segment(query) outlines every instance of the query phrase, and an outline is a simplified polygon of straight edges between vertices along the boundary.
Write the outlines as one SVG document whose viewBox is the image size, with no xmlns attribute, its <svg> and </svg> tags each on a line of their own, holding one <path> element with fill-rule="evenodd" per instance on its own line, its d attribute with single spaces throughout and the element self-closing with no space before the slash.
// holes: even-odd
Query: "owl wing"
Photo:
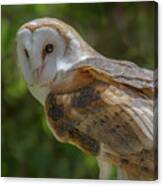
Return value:
<svg viewBox="0 0 163 186">
<path fill-rule="evenodd" d="M 144 175 L 145 170 L 153 175 L 154 157 L 152 154 L 153 150 L 153 126 L 153 100 L 148 97 L 145 93 L 141 91 L 144 87 L 141 85 L 136 85 L 132 86 L 126 83 L 121 83 L 109 77 L 109 81 L 106 80 L 108 75 L 102 75 L 98 69 L 93 66 L 87 64 L 71 70 L 71 73 L 67 74 L 63 84 L 65 86 L 60 86 L 58 90 L 62 90 L 61 92 L 57 91 L 57 87 L 54 88 L 49 95 L 46 101 L 46 106 L 45 110 L 49 121 L 50 127 L 56 138 L 62 142 L 70 143 L 75 145 L 81 149 L 96 156 L 101 156 L 110 162 L 119 166 L 125 165 L 126 170 L 130 169 L 131 165 L 134 167 L 135 172 Z M 140 161 L 142 166 L 140 167 Z"/>
<path fill-rule="evenodd" d="M 46 103 L 46 111 L 50 120 L 50 123 L 60 122 L 59 118 L 63 115 L 60 120 L 64 119 L 66 121 L 78 123 L 75 128 L 83 132 L 84 134 L 89 135 L 95 139 L 101 141 L 101 143 L 108 144 L 114 153 L 127 154 L 135 153 L 142 150 L 143 148 L 148 149 L 152 148 L 153 142 L 153 104 L 152 100 L 141 98 L 143 97 L 136 97 L 136 95 L 131 93 L 126 87 L 121 90 L 113 85 L 108 86 L 107 84 L 103 84 L 103 82 L 101 86 L 95 84 L 92 88 L 92 84 L 83 88 L 76 92 L 65 94 L 59 94 L 51 93 L 48 97 Z M 58 126 L 62 126 L 62 124 L 58 124 Z"/>
<path fill-rule="evenodd" d="M 101 58 L 99 57 L 95 58 L 91 57 L 93 58 L 87 58 L 84 60 L 74 65 L 72 69 L 87 67 L 88 71 L 94 75 L 97 79 L 100 79 L 106 82 L 113 81 L 117 82 L 133 87 L 140 89 L 146 94 L 148 95 L 152 95 L 156 87 L 157 89 L 157 69 L 153 74 L 153 71 L 138 67 L 135 63 L 128 61 L 111 59 L 107 58 Z"/>
</svg>

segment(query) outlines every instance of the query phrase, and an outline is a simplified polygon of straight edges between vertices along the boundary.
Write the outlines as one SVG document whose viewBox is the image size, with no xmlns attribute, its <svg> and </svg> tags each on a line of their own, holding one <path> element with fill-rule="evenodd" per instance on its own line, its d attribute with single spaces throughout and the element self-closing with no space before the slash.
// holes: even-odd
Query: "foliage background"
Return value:
<svg viewBox="0 0 163 186">
<path fill-rule="evenodd" d="M 98 167 L 94 157 L 85 154 L 73 146 L 68 144 L 61 144 L 54 138 L 48 128 L 44 113 L 43 108 L 29 93 L 17 66 L 16 59 L 16 40 L 15 36 L 18 29 L 22 24 L 30 20 L 40 17 L 56 17 L 70 24 L 82 35 L 84 39 L 98 51 L 104 55 L 111 58 L 124 59 L 132 61 L 145 68 L 153 69 L 155 57 L 154 52 L 158 52 L 154 48 L 154 2 L 139 2 L 135 3 L 111 3 L 77 4 L 43 5 L 15 5 L 2 6 L 2 31 L 1 35 L 2 41 L 2 127 L 2 176 L 17 177 L 48 177 L 71 178 L 98 178 Z M 114 168 L 112 178 L 113 180 L 116 176 L 116 172 Z"/>
</svg>

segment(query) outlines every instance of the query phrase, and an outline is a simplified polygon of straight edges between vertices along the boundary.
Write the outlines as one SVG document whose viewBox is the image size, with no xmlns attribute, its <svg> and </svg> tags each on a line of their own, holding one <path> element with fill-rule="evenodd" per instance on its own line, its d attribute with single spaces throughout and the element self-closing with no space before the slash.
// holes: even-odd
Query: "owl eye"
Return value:
<svg viewBox="0 0 163 186">
<path fill-rule="evenodd" d="M 53 52 L 54 48 L 53 44 L 47 44 L 45 47 L 45 52 L 48 53 L 48 54 Z"/>
<path fill-rule="evenodd" d="M 27 49 L 24 49 L 24 52 L 27 58 L 29 58 L 29 55 Z"/>
</svg>

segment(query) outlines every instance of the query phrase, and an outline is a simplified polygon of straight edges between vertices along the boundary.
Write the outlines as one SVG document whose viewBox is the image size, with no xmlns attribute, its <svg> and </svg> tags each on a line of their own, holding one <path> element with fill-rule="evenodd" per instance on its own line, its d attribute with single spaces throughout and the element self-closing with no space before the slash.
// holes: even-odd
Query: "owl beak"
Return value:
<svg viewBox="0 0 163 186">
<path fill-rule="evenodd" d="M 33 70 L 32 75 L 33 73 L 33 79 L 35 83 L 39 83 L 40 79 L 41 76 L 45 66 L 45 64 L 42 64 L 42 65 Z"/>
<path fill-rule="evenodd" d="M 33 71 L 33 79 L 35 83 L 39 83 L 38 82 L 40 75 L 40 69 L 38 68 L 34 70 Z"/>
</svg>

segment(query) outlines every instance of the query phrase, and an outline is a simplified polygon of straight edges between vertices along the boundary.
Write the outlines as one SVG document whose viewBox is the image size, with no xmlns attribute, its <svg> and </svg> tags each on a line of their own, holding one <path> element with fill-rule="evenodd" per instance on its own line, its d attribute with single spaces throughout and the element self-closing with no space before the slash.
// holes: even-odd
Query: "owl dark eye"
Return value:
<svg viewBox="0 0 163 186">
<path fill-rule="evenodd" d="M 27 58 L 29 58 L 29 55 L 27 49 L 24 49 L 24 52 Z"/>
<path fill-rule="evenodd" d="M 54 48 L 53 44 L 47 44 L 45 47 L 45 52 L 48 53 L 48 54 L 53 52 Z"/>
</svg>

